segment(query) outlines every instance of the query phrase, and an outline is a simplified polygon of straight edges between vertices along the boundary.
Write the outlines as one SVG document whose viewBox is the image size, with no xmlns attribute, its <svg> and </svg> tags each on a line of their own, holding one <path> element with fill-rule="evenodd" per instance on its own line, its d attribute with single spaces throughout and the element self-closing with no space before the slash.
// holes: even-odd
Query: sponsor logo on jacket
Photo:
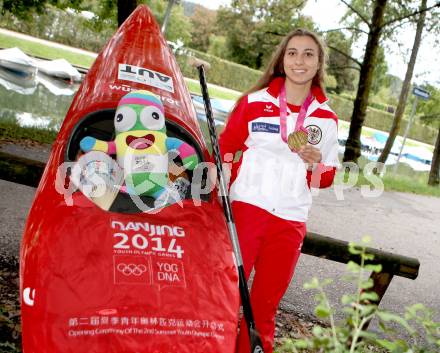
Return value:
<svg viewBox="0 0 440 353">
<path fill-rule="evenodd" d="M 280 131 L 280 126 L 276 124 L 272 124 L 263 122 L 252 122 L 251 129 L 252 132 L 258 132 L 275 133 L 279 133 Z"/>
<path fill-rule="evenodd" d="M 272 104 L 265 104 L 265 106 L 264 111 L 269 113 L 273 113 L 273 108 Z"/>
</svg>

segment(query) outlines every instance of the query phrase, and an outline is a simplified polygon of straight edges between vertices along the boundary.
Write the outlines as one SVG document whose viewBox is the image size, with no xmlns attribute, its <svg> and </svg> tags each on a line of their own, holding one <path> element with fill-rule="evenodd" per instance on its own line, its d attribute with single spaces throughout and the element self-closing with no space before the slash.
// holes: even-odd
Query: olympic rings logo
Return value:
<svg viewBox="0 0 440 353">
<path fill-rule="evenodd" d="M 116 268 L 120 272 L 124 275 L 127 276 L 133 275 L 136 276 L 140 276 L 147 271 L 147 267 L 145 265 L 141 264 L 131 264 L 119 263 Z"/>
</svg>

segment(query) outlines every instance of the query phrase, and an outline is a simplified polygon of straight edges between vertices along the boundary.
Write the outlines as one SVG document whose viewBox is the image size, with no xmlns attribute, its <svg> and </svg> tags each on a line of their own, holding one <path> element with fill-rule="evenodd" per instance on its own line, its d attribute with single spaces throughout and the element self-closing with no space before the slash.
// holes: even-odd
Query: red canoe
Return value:
<svg viewBox="0 0 440 353">
<path fill-rule="evenodd" d="M 107 141 L 114 137 L 114 113 L 119 100 L 130 90 L 149 90 L 160 97 L 164 105 L 168 134 L 185 141 L 195 148 L 201 161 L 210 161 L 189 93 L 175 59 L 148 7 L 140 6 L 120 28 L 97 58 L 75 97 L 56 140 L 35 197 L 25 228 L 21 249 L 20 288 L 21 294 L 23 353 L 141 353 L 181 353 L 234 352 L 239 306 L 238 278 L 223 212 L 214 192 L 206 195 L 199 201 L 190 198 L 162 209 L 157 214 L 141 212 L 125 193 L 119 193 L 108 211 L 99 207 L 72 186 L 65 167 L 73 164 L 79 152 L 79 142 L 86 134 Z"/>
</svg>

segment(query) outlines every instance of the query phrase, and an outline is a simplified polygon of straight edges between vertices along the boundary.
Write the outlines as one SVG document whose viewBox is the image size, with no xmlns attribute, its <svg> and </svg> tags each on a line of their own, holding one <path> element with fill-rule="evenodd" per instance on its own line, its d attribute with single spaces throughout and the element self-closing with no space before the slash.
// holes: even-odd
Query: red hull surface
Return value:
<svg viewBox="0 0 440 353">
<path fill-rule="evenodd" d="M 191 199 L 166 207 L 154 214 L 135 211 L 122 212 L 123 206 L 104 211 L 78 191 L 70 187 L 69 178 L 62 178 L 64 162 L 73 162 L 78 151 L 78 141 L 82 134 L 110 134 L 114 111 L 120 98 L 131 90 L 146 89 L 160 96 L 165 108 L 167 121 L 177 137 L 180 132 L 197 149 L 200 159 L 207 161 L 209 157 L 183 77 L 168 46 L 148 8 L 141 5 L 121 27 L 98 57 L 77 93 L 55 142 L 26 224 L 21 249 L 20 286 L 24 353 L 111 353 L 234 352 L 237 329 L 239 300 L 237 272 L 222 209 L 215 194 L 198 203 Z"/>
</svg>

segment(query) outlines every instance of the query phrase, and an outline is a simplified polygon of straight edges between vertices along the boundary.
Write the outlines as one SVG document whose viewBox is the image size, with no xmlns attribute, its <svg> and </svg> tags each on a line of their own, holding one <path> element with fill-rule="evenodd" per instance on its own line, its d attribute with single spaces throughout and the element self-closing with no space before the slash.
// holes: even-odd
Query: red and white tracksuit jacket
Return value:
<svg viewBox="0 0 440 353">
<path fill-rule="evenodd" d="M 314 98 L 307 111 L 304 126 L 308 131 L 308 142 L 321 150 L 322 160 L 313 172 L 308 171 L 307 167 L 297 154 L 291 151 L 281 137 L 279 101 L 278 97 L 285 78 L 276 78 L 270 83 L 269 87 L 250 94 L 242 99 L 230 115 L 224 130 L 220 137 L 220 148 L 223 159 L 229 162 L 238 150 L 243 152 L 239 162 L 232 164 L 230 195 L 239 238 L 245 272 L 247 277 L 254 266 L 255 272 L 251 293 L 251 299 L 256 325 L 260 333 L 266 353 L 272 353 L 274 330 L 274 319 L 278 305 L 292 278 L 306 231 L 305 223 L 312 201 L 310 187 L 327 187 L 331 185 L 338 165 L 337 117 L 327 104 L 327 99 L 319 87 L 311 87 Z M 293 132 L 300 106 L 288 105 L 287 134 Z M 249 343 L 246 329 L 241 329 L 238 343 L 238 353 L 249 353 Z"/>
<path fill-rule="evenodd" d="M 313 179 L 311 172 L 307 172 L 306 166 L 297 154 L 292 152 L 286 143 L 281 139 L 280 128 L 280 114 L 278 97 L 281 86 L 284 82 L 284 78 L 275 78 L 267 88 L 253 93 L 243 98 L 236 108 L 231 114 L 224 130 L 220 137 L 221 155 L 243 151 L 240 162 L 233 165 L 230 192 L 231 199 L 248 203 L 258 206 L 279 217 L 285 219 L 305 222 L 312 202 L 309 186 L 311 181 L 314 187 L 326 187 L 331 185 L 338 163 L 337 116 L 327 105 L 327 99 L 319 87 L 312 87 L 314 98 L 308 109 L 304 123 L 304 127 L 308 130 L 308 142 L 321 150 L 322 158 L 321 164 L 315 170 Z M 288 105 L 287 134 L 293 132 L 300 107 Z M 240 171 L 237 176 L 237 171 L 240 166 Z M 315 180 L 320 179 L 318 184 Z"/>
</svg>

